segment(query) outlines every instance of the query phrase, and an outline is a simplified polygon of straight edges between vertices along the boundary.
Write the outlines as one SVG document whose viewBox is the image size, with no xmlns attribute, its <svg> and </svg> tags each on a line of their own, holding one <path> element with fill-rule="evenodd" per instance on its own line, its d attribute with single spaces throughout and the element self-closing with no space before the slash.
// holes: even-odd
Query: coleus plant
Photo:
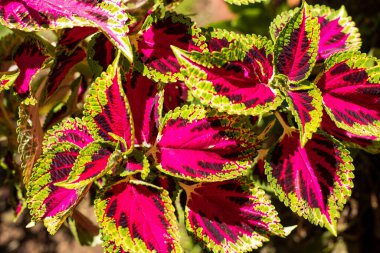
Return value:
<svg viewBox="0 0 380 253">
<path fill-rule="evenodd" d="M 259 247 L 272 235 L 285 237 L 290 230 L 281 225 L 278 213 L 255 175 L 264 169 L 269 189 L 292 211 L 336 235 L 337 220 L 353 186 L 353 164 L 348 148 L 358 148 L 374 153 L 379 152 L 380 128 L 380 75 L 379 60 L 359 52 L 361 35 L 343 8 L 335 10 L 325 6 L 311 6 L 304 2 L 301 7 L 279 15 L 269 27 L 271 38 L 250 34 L 240 34 L 220 29 L 198 27 L 188 18 L 170 11 L 177 1 L 38 1 L 0 1 L 0 22 L 7 33 L 16 35 L 18 47 L 13 58 L 18 69 L 1 74 L 1 91 L 17 98 L 19 102 L 19 119 L 17 123 L 18 145 L 26 195 L 20 200 L 30 211 L 33 222 L 43 221 L 49 232 L 53 234 L 77 211 L 77 207 L 86 194 L 95 192 L 94 207 L 105 252 L 182 252 L 179 217 L 184 212 L 186 228 L 204 247 L 216 252 L 246 252 Z M 41 33 L 45 29 L 58 38 L 52 44 Z M 229 1 L 235 4 L 246 4 L 253 1 Z"/>
</svg>

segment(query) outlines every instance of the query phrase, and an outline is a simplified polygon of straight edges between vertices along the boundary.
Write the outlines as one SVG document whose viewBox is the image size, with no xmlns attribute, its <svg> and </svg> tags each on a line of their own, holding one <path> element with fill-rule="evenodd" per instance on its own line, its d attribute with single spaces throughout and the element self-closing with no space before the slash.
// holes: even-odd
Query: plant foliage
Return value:
<svg viewBox="0 0 380 253">
<path fill-rule="evenodd" d="M 268 189 L 295 213 L 337 235 L 337 221 L 353 187 L 354 169 L 349 148 L 358 148 L 374 153 L 380 152 L 380 61 L 360 52 L 360 34 L 344 8 L 334 10 L 326 6 L 312 6 L 304 2 L 296 9 L 282 13 L 274 19 L 269 28 L 270 38 L 253 34 L 240 34 L 220 29 L 198 27 L 190 18 L 171 11 L 176 1 L 121 1 L 117 0 L 95 1 L 45 1 L 0 0 L 0 29 L 5 29 L 0 38 L 9 40 L 13 31 L 17 36 L 12 37 L 18 46 L 13 55 L 13 63 L 18 69 L 1 72 L 0 91 L 8 97 L 2 102 L 2 117 L 10 121 L 5 109 L 11 98 L 18 103 L 17 139 L 26 202 L 34 222 L 43 221 L 49 232 L 54 234 L 76 210 L 77 206 L 89 191 L 95 193 L 94 207 L 105 252 L 183 252 L 179 228 L 183 219 L 189 233 L 206 248 L 214 252 L 246 252 L 259 247 L 273 236 L 285 237 L 287 233 L 270 198 L 254 175 L 260 167 L 264 167 Z M 261 1 L 225 0 L 238 5 Z M 41 30 L 53 36 L 54 44 L 42 36 Z"/>
</svg>

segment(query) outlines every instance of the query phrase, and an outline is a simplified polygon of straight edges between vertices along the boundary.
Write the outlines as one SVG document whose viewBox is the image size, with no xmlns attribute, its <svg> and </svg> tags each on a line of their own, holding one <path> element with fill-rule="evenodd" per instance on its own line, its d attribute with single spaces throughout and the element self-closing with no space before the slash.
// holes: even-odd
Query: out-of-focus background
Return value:
<svg viewBox="0 0 380 253">
<path fill-rule="evenodd" d="M 296 229 L 286 238 L 274 238 L 262 248 L 253 252 L 269 253 L 380 253 L 380 210 L 379 206 L 380 190 L 380 155 L 372 155 L 356 150 L 352 152 L 356 166 L 353 192 L 352 197 L 348 200 L 338 224 L 338 237 L 332 236 L 327 230 L 313 225 L 294 214 L 275 198 L 271 198 L 279 213 L 284 226 L 298 225 Z M 94 247 L 81 246 L 74 237 L 68 226 L 64 226 L 54 237 L 49 235 L 40 223 L 31 228 L 26 228 L 31 219 L 25 211 L 14 223 L 14 213 L 10 196 L 14 194 L 5 181 L 6 175 L 0 165 L 0 253 L 65 253 L 69 252 L 82 253 L 99 253 L 103 251 L 99 245 Z M 281 12 L 300 5 L 300 0 L 267 0 L 262 3 L 245 6 L 229 6 L 222 0 L 185 0 L 178 6 L 176 10 L 192 18 L 200 26 L 213 26 L 241 32 L 268 35 L 268 27 L 273 18 Z M 348 13 L 356 23 L 361 33 L 363 42 L 362 51 L 366 53 L 380 57 L 380 6 L 378 0 L 308 0 L 308 4 L 324 4 L 337 9 L 344 4 Z M 186 244 L 187 252 L 195 253 L 207 252 L 189 238 Z M 90 219 L 95 220 L 89 201 L 80 204 L 80 210 Z M 87 238 L 81 238 L 83 244 Z"/>
</svg>

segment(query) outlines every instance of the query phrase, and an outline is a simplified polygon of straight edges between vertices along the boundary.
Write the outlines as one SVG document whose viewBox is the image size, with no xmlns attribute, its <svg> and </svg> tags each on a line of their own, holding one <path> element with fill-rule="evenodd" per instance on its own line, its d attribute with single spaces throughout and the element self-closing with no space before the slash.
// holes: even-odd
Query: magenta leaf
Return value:
<svg viewBox="0 0 380 253">
<path fill-rule="evenodd" d="M 207 110 L 199 106 L 184 106 L 166 114 L 164 121 L 160 130 L 156 147 L 152 147 L 155 159 L 158 164 L 157 168 L 164 173 L 177 177 L 194 181 L 219 181 L 244 175 L 253 163 L 256 153 L 254 141 L 255 138 L 248 129 L 250 124 L 243 120 L 240 123 L 238 117 L 225 115 L 220 115 L 211 110 Z"/>
<path fill-rule="evenodd" d="M 14 85 L 14 89 L 17 93 L 19 95 L 24 98 L 28 96 L 30 92 L 30 86 L 33 79 L 38 72 L 43 69 L 46 62 L 49 58 L 45 50 L 41 44 L 35 40 L 31 39 L 26 39 L 20 46 L 16 52 L 14 56 L 14 60 L 19 68 L 20 73 L 15 81 Z"/>
<path fill-rule="evenodd" d="M 200 30 L 191 22 L 191 20 L 181 15 L 169 13 L 162 19 L 154 20 L 153 22 L 149 19 L 151 23 L 150 26 L 146 25 L 146 29 L 142 31 L 142 35 L 138 42 L 138 50 L 139 57 L 143 64 L 143 74 L 149 78 L 156 81 L 169 82 L 174 82 L 181 78 L 180 66 L 175 56 L 172 51 L 171 46 L 174 46 L 187 51 L 195 50 L 199 50 L 199 43 L 198 38 Z M 149 17 L 152 19 L 157 19 L 154 17 Z"/>
<path fill-rule="evenodd" d="M 335 122 L 326 114 L 328 113 L 323 113 L 323 116 L 321 125 L 321 129 L 327 133 L 333 136 L 344 143 L 347 147 L 359 148 L 371 153 L 380 153 L 380 141 L 374 141 L 378 138 L 373 135 L 365 136 L 361 136 L 351 133 L 336 126 Z"/>
<path fill-rule="evenodd" d="M 92 142 L 82 149 L 79 153 L 79 155 L 76 160 L 67 179 L 63 182 L 57 185 L 69 188 L 79 188 L 87 185 L 91 183 L 95 180 L 99 178 L 115 167 L 120 163 L 122 158 L 120 153 L 117 149 L 115 152 L 115 147 L 112 143 L 96 142 Z"/>
<path fill-rule="evenodd" d="M 43 151 L 46 152 L 55 145 L 61 143 L 68 142 L 75 145 L 80 148 L 83 148 L 90 143 L 94 141 L 94 140 L 87 127 L 83 123 L 81 119 L 77 118 L 73 119 L 74 118 L 70 118 L 55 126 L 45 134 L 44 138 L 43 147 Z"/>
<path fill-rule="evenodd" d="M 95 205 L 97 219 L 101 227 L 103 240 L 108 238 L 112 238 L 116 247 L 118 247 L 127 252 L 182 252 L 179 243 L 179 238 L 178 227 L 174 212 L 174 208 L 172 204 L 167 191 L 142 181 L 131 180 L 130 182 L 122 181 L 113 185 L 104 191 L 105 192 L 96 198 Z"/>
<path fill-rule="evenodd" d="M 263 113 L 277 108 L 283 100 L 276 90 L 272 89 L 269 84 L 273 76 L 273 47 L 270 41 L 262 37 L 252 36 L 246 38 L 247 43 L 239 45 L 228 50 L 223 50 L 220 52 L 214 52 L 210 54 L 188 53 L 175 49 L 176 54 L 184 68 L 185 77 L 185 82 L 188 87 L 190 92 L 204 104 L 225 112 L 232 114 L 255 115 Z"/>
<path fill-rule="evenodd" d="M 82 0 L 62 1 L 42 0 L 38 1 L 34 0 L 30 1 L 22 0 L 2 0 L 0 3 L 0 22 L 8 27 L 28 31 L 34 31 L 44 29 L 51 29 L 70 28 L 76 26 L 88 26 L 99 27 L 123 53 L 129 60 L 132 60 L 132 51 L 128 36 L 126 36 L 128 29 L 129 16 L 126 12 L 123 1 L 119 0 L 105 0 L 101 1 L 93 0 L 84 1 Z"/>
<path fill-rule="evenodd" d="M 319 42 L 317 60 L 318 62 L 322 61 L 326 59 L 333 54 L 341 51 L 350 50 L 359 50 L 361 45 L 360 35 L 358 30 L 355 26 L 355 24 L 347 14 L 345 9 L 343 6 L 338 10 L 333 10 L 326 6 L 316 6 L 311 9 L 312 11 L 312 16 L 317 17 L 320 25 L 320 38 Z"/>
<path fill-rule="evenodd" d="M 75 65 L 84 60 L 86 56 L 86 52 L 81 48 L 77 47 L 74 51 L 67 54 L 59 54 L 55 59 L 48 78 L 47 85 L 47 95 L 50 96 L 57 90 L 64 79 L 68 73 Z"/>
<path fill-rule="evenodd" d="M 68 189 L 61 187 L 55 185 L 67 179 L 77 157 L 78 157 L 80 148 L 77 146 L 70 143 L 61 143 L 54 146 L 42 155 L 35 166 L 29 183 L 27 186 L 27 195 L 29 199 L 29 203 L 28 206 L 34 221 L 38 221 L 43 220 L 45 225 L 50 233 L 54 234 L 59 228 L 65 220 L 71 213 L 73 209 L 80 201 L 88 189 L 84 188 L 72 189 Z"/>
<path fill-rule="evenodd" d="M 189 185 L 181 184 L 187 194 L 186 213 L 186 228 L 198 238 L 213 252 L 247 252 L 262 246 L 262 243 L 269 240 L 270 235 L 284 236 L 284 232 L 274 207 L 271 205 L 270 201 L 265 195 L 264 191 L 252 186 L 236 180 L 210 183 L 201 183 L 193 185 Z"/>
<path fill-rule="evenodd" d="M 135 143 L 146 146 L 155 142 L 158 131 L 158 103 L 159 97 L 156 83 L 134 70 L 126 75 L 127 80 L 124 86 L 125 91 L 130 102 L 130 106 L 134 124 L 135 139 Z"/>
<path fill-rule="evenodd" d="M 309 75 L 315 63 L 318 50 L 319 28 L 318 20 L 311 15 L 309 6 L 303 1 L 303 8 L 300 8 L 288 22 L 284 29 L 280 32 L 275 44 L 274 53 L 274 58 L 276 74 L 284 74 L 293 82 L 299 82 L 305 80 Z"/>
<path fill-rule="evenodd" d="M 379 97 L 380 91 L 379 62 L 375 59 L 356 52 L 346 52 L 335 54 L 326 60 L 323 72 L 316 78 L 315 83 L 321 91 L 325 108 L 328 114 L 338 127 L 350 133 L 360 136 L 375 136 L 376 140 L 380 140 L 380 104 Z"/>
<path fill-rule="evenodd" d="M 344 204 L 351 193 L 353 176 L 352 172 L 354 168 L 352 164 L 352 159 L 343 145 L 329 137 L 315 133 L 305 146 L 301 148 L 299 135 L 297 131 L 292 131 L 289 133 L 285 133 L 279 143 L 273 147 L 271 155 L 267 157 L 265 166 L 268 179 L 279 199 L 292 209 L 296 213 L 310 220 L 312 223 L 323 226 L 330 230 L 334 234 L 336 234 L 336 223 Z"/>
<path fill-rule="evenodd" d="M 118 62 L 118 58 L 116 58 L 113 65 L 109 66 L 106 72 L 103 72 L 100 77 L 97 78 L 91 87 L 84 108 L 84 122 L 95 139 L 114 142 L 121 142 L 121 152 L 130 152 L 134 142 L 133 123 L 127 98 L 121 85 L 120 69 L 115 66 Z"/>
<path fill-rule="evenodd" d="M 321 93 L 318 88 L 313 85 L 307 82 L 302 90 L 291 90 L 286 91 L 286 101 L 288 102 L 291 111 L 298 125 L 298 128 L 300 132 L 300 138 L 301 144 L 303 147 L 310 138 L 311 138 L 313 133 L 316 132 L 320 125 L 322 118 L 322 98 Z"/>
</svg>

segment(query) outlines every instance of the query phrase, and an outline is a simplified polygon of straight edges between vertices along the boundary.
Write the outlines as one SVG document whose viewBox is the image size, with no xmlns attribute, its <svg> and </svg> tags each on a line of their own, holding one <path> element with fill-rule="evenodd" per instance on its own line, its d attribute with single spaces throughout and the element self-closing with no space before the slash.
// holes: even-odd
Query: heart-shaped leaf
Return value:
<svg viewBox="0 0 380 253">
<path fill-rule="evenodd" d="M 312 223 L 323 226 L 330 230 L 334 234 L 336 234 L 336 223 L 344 204 L 351 193 L 353 174 L 353 170 L 352 159 L 343 145 L 329 137 L 315 133 L 303 148 L 300 143 L 299 133 L 296 131 L 284 134 L 281 141 L 273 147 L 271 155 L 267 157 L 265 164 L 265 171 L 275 193 L 284 204 L 288 206 L 296 213 L 310 220 Z"/>
<path fill-rule="evenodd" d="M 174 213 L 174 209 L 167 191 L 141 181 L 132 180 L 128 182 L 123 181 L 115 184 L 108 188 L 96 199 L 95 204 L 97 219 L 101 227 L 103 240 L 108 239 L 112 239 L 115 245 L 112 248 L 120 247 L 123 251 L 130 252 L 182 252 L 179 243 L 178 225 Z"/>
<path fill-rule="evenodd" d="M 323 71 L 315 80 L 316 86 L 321 90 L 325 109 L 328 114 L 338 127 L 343 129 L 350 133 L 360 136 L 375 136 L 377 140 L 380 140 L 380 102 L 379 98 L 380 90 L 380 67 L 379 62 L 376 58 L 372 58 L 360 53 L 359 52 L 347 52 L 335 54 L 326 60 Z"/>
<path fill-rule="evenodd" d="M 198 238 L 204 242 L 206 246 L 213 252 L 247 252 L 262 246 L 262 243 L 269 240 L 270 235 L 284 236 L 284 232 L 280 223 L 276 212 L 270 201 L 265 195 L 264 191 L 252 186 L 236 180 L 210 183 L 203 183 L 192 185 L 180 184 L 185 190 L 187 195 L 186 212 L 186 228 Z"/>
<path fill-rule="evenodd" d="M 246 38 L 245 43 L 238 43 L 230 49 L 203 55 L 198 53 L 189 54 L 178 49 L 174 49 L 177 56 L 184 68 L 185 82 L 188 87 L 190 92 L 204 104 L 225 112 L 232 114 L 253 115 L 261 114 L 278 107 L 281 103 L 283 99 L 279 94 L 268 85 L 273 75 L 273 47 L 270 41 L 263 37 L 251 36 Z"/>
<path fill-rule="evenodd" d="M 249 123 L 242 118 L 219 114 L 212 110 L 207 110 L 199 106 L 184 106 L 166 114 L 163 124 L 158 137 L 157 146 L 153 147 L 155 159 L 158 164 L 157 168 L 167 174 L 177 177 L 193 181 L 219 181 L 244 175 L 252 165 L 256 154 L 253 132 L 247 130 Z"/>
</svg>

